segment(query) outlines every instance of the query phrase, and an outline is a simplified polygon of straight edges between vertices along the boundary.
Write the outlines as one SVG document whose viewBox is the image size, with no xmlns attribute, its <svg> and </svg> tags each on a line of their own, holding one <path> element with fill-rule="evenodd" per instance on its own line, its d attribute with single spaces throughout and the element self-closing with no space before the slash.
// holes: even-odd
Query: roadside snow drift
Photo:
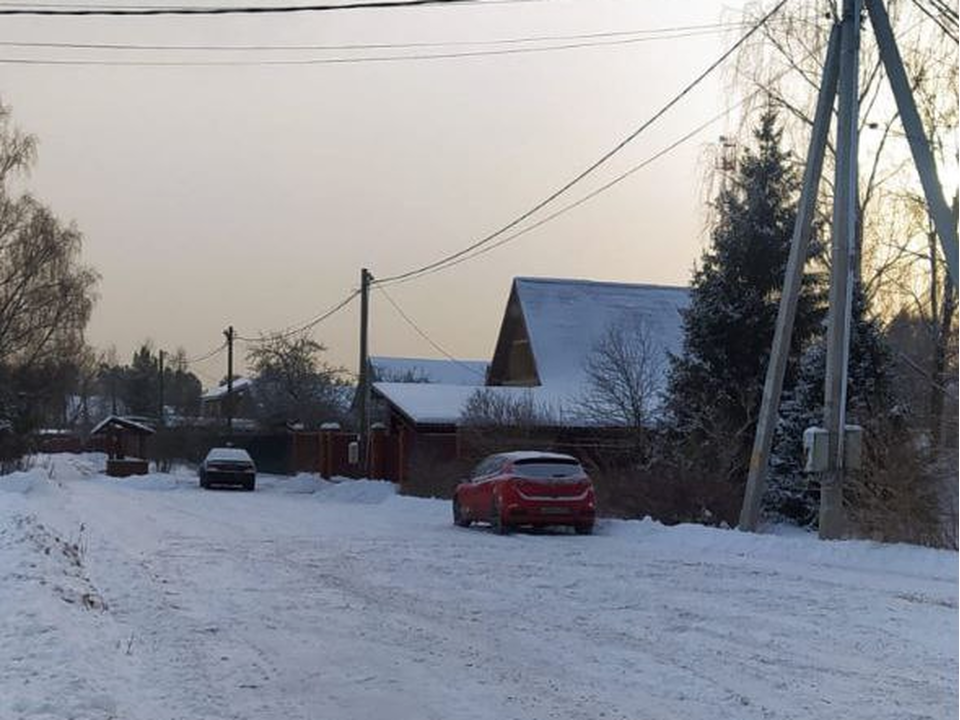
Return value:
<svg viewBox="0 0 960 720">
<path fill-rule="evenodd" d="M 32 470 L 0 479 L 0 719 L 247 720 L 671 719 L 734 720 L 832 717 L 850 719 L 957 718 L 958 666 L 957 553 L 857 542 L 822 543 L 807 534 L 755 535 L 690 526 L 667 528 L 652 522 L 605 522 L 594 537 L 544 533 L 498 537 L 481 528 L 454 529 L 446 502 L 397 497 L 391 484 L 369 481 L 324 482 L 310 476 L 260 478 L 257 493 L 200 491 L 195 477 L 184 472 L 116 480 L 101 476 L 102 457 L 52 456 Z"/>
</svg>

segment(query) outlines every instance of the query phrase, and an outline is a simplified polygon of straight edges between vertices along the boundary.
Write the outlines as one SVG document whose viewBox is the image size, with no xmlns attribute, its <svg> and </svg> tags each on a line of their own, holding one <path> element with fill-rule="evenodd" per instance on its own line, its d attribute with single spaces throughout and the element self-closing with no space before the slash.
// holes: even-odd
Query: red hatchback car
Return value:
<svg viewBox="0 0 960 720">
<path fill-rule="evenodd" d="M 470 479 L 458 485 L 453 497 L 453 516 L 456 525 L 465 527 L 476 521 L 488 522 L 496 532 L 502 534 L 517 526 L 572 526 L 578 534 L 591 534 L 595 520 L 595 497 L 592 482 L 576 458 L 567 455 L 535 451 L 520 451 L 489 456 L 475 468 Z"/>
</svg>

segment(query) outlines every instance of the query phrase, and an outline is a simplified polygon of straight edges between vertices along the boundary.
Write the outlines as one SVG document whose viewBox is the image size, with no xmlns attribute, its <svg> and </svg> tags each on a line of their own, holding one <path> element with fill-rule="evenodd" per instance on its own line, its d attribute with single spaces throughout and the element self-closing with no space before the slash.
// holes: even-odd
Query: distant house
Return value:
<svg viewBox="0 0 960 720">
<path fill-rule="evenodd" d="M 144 422 L 128 417 L 111 415 L 100 422 L 91 431 L 91 438 L 102 439 L 108 456 L 106 471 L 110 477 L 126 477 L 132 475 L 146 475 L 149 468 L 146 447 L 147 439 L 155 432 L 154 428 Z"/>
<path fill-rule="evenodd" d="M 224 401 L 228 393 L 228 387 L 225 383 L 202 394 L 200 401 L 200 416 L 204 418 L 222 418 L 226 417 Z M 242 417 L 252 385 L 252 380 L 245 378 L 234 378 L 233 383 L 233 417 Z"/>
<path fill-rule="evenodd" d="M 466 404 L 479 391 L 510 401 L 524 400 L 545 410 L 551 424 L 572 428 L 589 425 L 578 410 L 587 383 L 585 365 L 601 337 L 614 325 L 625 322 L 640 322 L 651 341 L 651 348 L 665 368 L 668 353 L 680 353 L 682 342 L 682 311 L 690 302 L 687 288 L 565 279 L 515 278 L 513 282 L 493 354 L 483 382 L 476 382 L 478 376 L 453 382 L 374 382 L 373 395 L 386 411 L 389 433 L 399 438 L 401 457 L 409 457 L 418 448 L 430 447 L 433 454 L 448 455 L 457 447 L 456 437 Z"/>
<path fill-rule="evenodd" d="M 681 310 L 688 305 L 689 297 L 687 288 L 652 285 L 554 279 L 516 278 L 511 290 L 490 368 L 487 385 L 548 388 L 556 399 L 566 402 L 573 401 L 585 383 L 585 363 L 599 340 L 610 327 L 623 322 L 640 321 L 653 341 L 654 349 L 665 358 L 667 352 L 680 352 L 682 340 Z"/>
</svg>

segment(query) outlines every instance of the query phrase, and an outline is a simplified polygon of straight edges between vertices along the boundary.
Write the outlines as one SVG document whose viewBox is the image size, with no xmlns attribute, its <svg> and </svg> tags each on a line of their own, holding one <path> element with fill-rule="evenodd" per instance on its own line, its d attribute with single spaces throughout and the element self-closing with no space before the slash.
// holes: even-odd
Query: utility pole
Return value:
<svg viewBox="0 0 960 720">
<path fill-rule="evenodd" d="M 784 283 L 779 306 L 773 345 L 767 368 L 761 407 L 750 464 L 746 490 L 738 524 L 740 530 L 755 531 L 759 521 L 768 463 L 779 412 L 779 405 L 797 308 L 803 280 L 803 272 L 810 241 L 818 191 L 836 91 L 839 63 L 840 26 L 835 24 L 831 32 L 810 142 Z"/>
<path fill-rule="evenodd" d="M 821 475 L 819 533 L 822 539 L 838 539 L 844 533 L 843 484 L 845 475 L 844 460 L 844 442 L 853 285 L 853 262 L 856 251 L 856 234 L 858 199 L 857 179 L 858 131 L 858 85 L 861 0 L 844 0 L 841 24 L 841 44 L 835 192 L 832 225 L 831 272 L 827 334 L 827 351 L 824 396 L 824 424 L 828 434 L 828 469 Z"/>
<path fill-rule="evenodd" d="M 226 412 L 226 421 L 228 433 L 232 433 L 233 407 L 233 357 L 234 329 L 232 325 L 223 332 L 226 339 L 228 352 L 227 363 L 227 392 L 222 407 Z"/>
<path fill-rule="evenodd" d="M 164 394 L 164 369 L 165 351 L 161 349 L 158 353 L 158 364 L 159 372 L 158 379 L 159 401 L 158 405 L 159 415 L 159 423 L 162 427 L 165 421 L 164 414 L 165 403 Z"/>
<path fill-rule="evenodd" d="M 832 230 L 831 273 L 827 338 L 827 363 L 824 393 L 824 428 L 812 428 L 807 467 L 821 473 L 820 538 L 838 538 L 844 533 L 843 491 L 847 436 L 846 409 L 853 292 L 859 276 L 861 220 L 858 216 L 858 82 L 861 6 L 865 2 L 924 190 L 929 211 L 935 225 L 953 282 L 957 281 L 958 250 L 956 208 L 951 213 L 938 180 L 933 156 L 920 118 L 882 0 L 843 0 L 842 20 L 832 31 L 823 75 L 808 160 L 768 370 L 739 527 L 744 530 L 756 530 L 783 379 L 784 366 L 790 342 L 807 240 L 804 227 L 817 189 L 814 181 L 811 198 L 810 180 L 820 174 L 829 116 L 823 112 L 825 102 L 832 107 L 836 84 L 839 102 Z M 859 444 L 859 437 L 853 432 L 850 439 Z M 858 453 L 852 452 L 851 463 Z"/>
<path fill-rule="evenodd" d="M 358 380 L 358 420 L 360 440 L 360 453 L 361 465 L 366 468 L 369 425 L 369 411 L 370 389 L 368 345 L 369 295 L 370 285 L 373 277 L 366 268 L 361 268 L 361 286 L 360 349 Z"/>
</svg>

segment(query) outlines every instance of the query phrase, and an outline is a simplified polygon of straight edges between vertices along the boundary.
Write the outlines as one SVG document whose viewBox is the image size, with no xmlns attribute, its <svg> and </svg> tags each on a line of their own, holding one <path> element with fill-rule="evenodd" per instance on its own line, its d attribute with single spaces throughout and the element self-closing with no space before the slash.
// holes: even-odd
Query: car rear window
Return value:
<svg viewBox="0 0 960 720">
<path fill-rule="evenodd" d="M 249 455 L 245 450 L 237 448 L 215 448 L 210 450 L 206 458 L 208 462 L 253 463 Z"/>
<path fill-rule="evenodd" d="M 515 473 L 524 477 L 542 479 L 579 477 L 585 473 L 578 462 L 570 460 L 543 458 L 545 459 L 529 459 L 514 461 L 514 469 Z"/>
</svg>

